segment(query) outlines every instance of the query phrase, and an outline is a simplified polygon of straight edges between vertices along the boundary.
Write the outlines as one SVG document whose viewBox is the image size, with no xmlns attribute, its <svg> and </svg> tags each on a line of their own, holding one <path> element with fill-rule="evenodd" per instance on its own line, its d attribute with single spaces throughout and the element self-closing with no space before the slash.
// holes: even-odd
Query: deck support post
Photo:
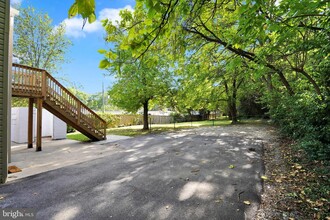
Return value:
<svg viewBox="0 0 330 220">
<path fill-rule="evenodd" d="M 26 147 L 30 148 L 33 148 L 33 108 L 34 100 L 33 98 L 29 98 L 28 113 L 28 146 Z"/>
<path fill-rule="evenodd" d="M 41 151 L 42 149 L 42 118 L 42 108 L 43 98 L 38 98 L 37 101 L 37 136 L 36 147 L 36 151 Z"/>
</svg>

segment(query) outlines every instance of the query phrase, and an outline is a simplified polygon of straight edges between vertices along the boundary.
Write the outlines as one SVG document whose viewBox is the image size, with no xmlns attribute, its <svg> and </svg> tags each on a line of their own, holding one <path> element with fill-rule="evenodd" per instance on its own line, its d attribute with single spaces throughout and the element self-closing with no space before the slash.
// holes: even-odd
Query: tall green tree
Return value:
<svg viewBox="0 0 330 220">
<path fill-rule="evenodd" d="M 144 11 L 147 17 L 136 17 L 131 27 L 127 27 L 129 47 L 133 50 L 133 54 L 137 57 L 143 55 L 154 43 L 163 38 L 168 39 L 174 51 L 185 51 L 188 45 L 197 45 L 201 42 L 216 44 L 220 50 L 227 51 L 246 60 L 249 66 L 254 69 L 270 88 L 275 88 L 277 92 L 282 92 L 283 88 L 292 96 L 307 88 L 312 88 L 319 98 L 324 100 L 328 86 L 324 66 L 328 66 L 329 54 L 329 34 L 330 30 L 329 7 L 329 1 L 287 0 L 278 1 L 272 0 L 256 1 L 252 0 L 242 1 L 206 1 L 202 0 L 190 1 L 168 0 L 164 1 L 150 0 L 141 0 L 136 2 L 135 11 Z M 95 7 L 91 7 L 84 11 L 88 14 L 79 13 L 86 17 L 94 11 Z M 93 0 L 87 2 L 94 2 Z"/>
<path fill-rule="evenodd" d="M 56 72 L 60 66 L 61 63 L 67 61 L 65 54 L 71 44 L 70 40 L 65 35 L 65 28 L 63 23 L 57 26 L 52 26 L 52 19 L 46 14 L 38 11 L 32 7 L 20 8 L 20 15 L 15 19 L 13 55 L 18 58 L 20 63 L 38 68 L 45 69 L 52 73 Z"/>
<path fill-rule="evenodd" d="M 193 52 L 191 56 L 186 56 L 186 62 L 180 64 L 181 68 L 180 74 L 182 77 L 180 87 L 181 94 L 183 95 L 183 103 L 193 109 L 200 109 L 217 110 L 221 107 L 229 116 L 233 123 L 238 123 L 238 112 L 237 107 L 242 88 L 247 81 L 248 70 L 244 65 L 241 58 L 237 56 L 232 56 L 225 52 L 219 53 L 218 48 L 210 44 Z"/>
<path fill-rule="evenodd" d="M 147 60 L 131 61 L 128 63 L 121 65 L 120 70 L 114 74 L 117 80 L 109 92 L 110 98 L 113 104 L 129 112 L 136 113 L 139 109 L 143 108 L 143 130 L 149 130 L 148 117 L 148 113 L 151 104 L 156 104 L 154 103 L 163 104 L 159 101 L 169 92 L 171 85 L 171 72 L 163 67 L 155 57 L 149 57 L 149 60 L 145 57 L 143 58 Z"/>
<path fill-rule="evenodd" d="M 314 62 L 310 62 L 309 57 L 321 52 L 325 55 L 324 45 L 328 45 L 329 19 L 328 15 L 329 9 L 327 1 L 310 1 L 290 0 L 276 1 L 272 0 L 264 1 L 210 1 L 198 0 L 193 2 L 189 1 L 168 0 L 166 1 L 147 0 L 143 1 L 137 1 L 135 9 L 145 11 L 148 16 L 134 22 L 134 26 L 127 29 L 129 36 L 128 40 L 136 56 L 145 53 L 156 40 L 162 37 L 170 40 L 177 49 L 188 43 L 201 40 L 218 44 L 222 48 L 247 60 L 252 65 L 254 64 L 266 72 L 272 72 L 272 78 L 280 81 L 291 96 L 295 94 L 295 86 L 291 76 L 297 73 L 300 79 L 308 82 L 318 95 L 322 97 L 322 87 L 317 73 L 307 70 L 319 66 Z"/>
<path fill-rule="evenodd" d="M 144 131 L 149 129 L 148 118 L 148 113 L 150 106 L 150 104 L 155 103 L 161 104 L 161 100 L 170 91 L 172 84 L 172 72 L 170 69 L 171 60 L 167 59 L 168 54 L 163 51 L 161 44 L 153 45 L 149 52 L 138 58 L 135 57 L 128 41 L 127 28 L 134 25 L 134 17 L 144 17 L 145 15 L 143 11 L 131 12 L 127 10 L 121 12 L 122 21 L 115 24 L 107 20 L 104 21 L 104 26 L 107 33 L 106 41 L 110 43 L 114 43 L 114 47 L 108 51 L 104 50 L 100 50 L 99 52 L 105 55 L 105 59 L 100 62 L 100 68 L 108 69 L 110 73 L 116 77 L 117 81 L 113 86 L 109 93 L 111 101 L 117 106 L 130 112 L 136 112 L 141 108 L 143 108 L 143 116 L 144 122 L 143 127 Z"/>
<path fill-rule="evenodd" d="M 311 156 L 329 160 L 330 150 L 329 86 L 330 54 L 330 12 L 329 1 L 291 0 L 254 0 L 228 1 L 224 0 L 212 1 L 199 0 L 191 1 L 169 0 L 160 1 L 156 0 L 137 0 L 135 7 L 135 14 L 142 13 L 147 16 L 136 16 L 125 30 L 127 35 L 125 48 L 131 50 L 132 56 L 138 59 L 148 53 L 157 42 L 167 41 L 167 50 L 173 53 L 173 59 L 185 57 L 211 45 L 218 54 L 218 61 L 214 63 L 223 67 L 225 75 L 218 78 L 227 81 L 222 81 L 222 85 L 227 82 L 228 92 L 226 96 L 234 98 L 233 88 L 237 87 L 241 77 L 250 80 L 237 90 L 249 91 L 250 87 L 262 90 L 262 100 L 268 105 L 270 115 L 285 134 L 297 139 Z M 189 72 L 190 78 L 198 80 L 202 85 L 213 85 L 203 77 L 195 76 L 205 74 L 201 71 L 197 73 Z M 229 55 L 240 61 L 235 66 L 233 60 L 228 60 Z M 201 60 L 196 61 L 203 65 L 203 70 L 208 70 Z M 209 91 L 209 86 L 205 86 L 205 91 Z M 218 86 L 218 82 L 212 86 Z"/>
</svg>

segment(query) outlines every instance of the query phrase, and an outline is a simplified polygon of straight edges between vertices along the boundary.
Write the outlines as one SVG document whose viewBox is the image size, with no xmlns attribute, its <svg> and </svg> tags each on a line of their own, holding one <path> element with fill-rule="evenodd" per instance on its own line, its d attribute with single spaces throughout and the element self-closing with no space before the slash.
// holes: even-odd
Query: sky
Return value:
<svg viewBox="0 0 330 220">
<path fill-rule="evenodd" d="M 61 65 L 61 69 L 58 74 L 59 77 L 66 78 L 76 87 L 80 90 L 90 94 L 94 94 L 102 91 L 102 86 L 103 82 L 106 89 L 114 83 L 114 78 L 108 75 L 107 71 L 98 68 L 99 63 L 103 56 L 97 52 L 100 49 L 107 49 L 109 47 L 104 40 L 105 32 L 101 24 L 101 20 L 107 18 L 111 20 L 119 20 L 119 11 L 124 8 L 132 11 L 135 4 L 135 0 L 96 0 L 96 11 L 97 21 L 91 24 L 87 22 L 83 30 L 82 29 L 83 22 L 81 18 L 76 17 L 68 20 L 68 11 L 74 0 L 11 0 L 11 4 L 20 4 L 20 7 L 24 8 L 31 6 L 38 10 L 48 14 L 52 18 L 54 27 L 63 22 L 66 24 L 66 34 L 73 44 L 69 49 L 66 55 L 69 62 Z"/>
</svg>

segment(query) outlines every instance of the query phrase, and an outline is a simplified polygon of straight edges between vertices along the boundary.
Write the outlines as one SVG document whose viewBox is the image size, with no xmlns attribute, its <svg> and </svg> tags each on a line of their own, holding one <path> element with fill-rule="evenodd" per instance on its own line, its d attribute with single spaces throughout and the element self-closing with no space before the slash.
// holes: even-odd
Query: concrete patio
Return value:
<svg viewBox="0 0 330 220">
<path fill-rule="evenodd" d="M 95 142 L 81 142 L 69 139 L 57 140 L 52 140 L 49 138 L 43 138 L 43 150 L 40 152 L 36 152 L 34 148 L 27 149 L 27 144 L 22 144 L 12 143 L 12 150 L 11 163 L 7 166 L 16 166 L 22 170 L 22 172 L 13 173 L 8 175 L 8 181 L 11 181 L 29 176 L 48 171 L 84 162 L 105 156 L 114 153 L 113 149 L 109 148 L 106 144 L 130 138 L 126 136 L 108 135 L 107 140 Z"/>
</svg>

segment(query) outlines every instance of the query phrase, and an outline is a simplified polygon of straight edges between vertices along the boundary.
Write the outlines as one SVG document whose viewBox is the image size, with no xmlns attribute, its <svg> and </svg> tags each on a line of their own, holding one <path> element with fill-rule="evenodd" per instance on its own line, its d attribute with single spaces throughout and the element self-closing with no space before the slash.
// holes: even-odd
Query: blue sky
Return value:
<svg viewBox="0 0 330 220">
<path fill-rule="evenodd" d="M 58 76 L 65 77 L 81 90 L 90 94 L 96 93 L 102 91 L 102 82 L 104 82 L 105 87 L 109 87 L 114 81 L 113 77 L 103 75 L 108 73 L 107 72 L 98 68 L 99 61 L 103 58 L 96 50 L 110 48 L 103 39 L 105 33 L 100 22 L 103 19 L 107 18 L 113 20 L 119 19 L 119 11 L 124 8 L 132 10 L 135 4 L 135 0 L 96 0 L 96 11 L 97 21 L 91 24 L 87 24 L 82 31 L 81 28 L 83 23 L 81 18 L 68 19 L 68 11 L 74 0 L 11 0 L 12 3 L 20 3 L 23 8 L 31 6 L 49 15 L 53 20 L 54 27 L 64 21 L 66 25 L 66 34 L 73 44 L 66 55 L 69 59 L 69 63 L 63 64 Z"/>
</svg>

